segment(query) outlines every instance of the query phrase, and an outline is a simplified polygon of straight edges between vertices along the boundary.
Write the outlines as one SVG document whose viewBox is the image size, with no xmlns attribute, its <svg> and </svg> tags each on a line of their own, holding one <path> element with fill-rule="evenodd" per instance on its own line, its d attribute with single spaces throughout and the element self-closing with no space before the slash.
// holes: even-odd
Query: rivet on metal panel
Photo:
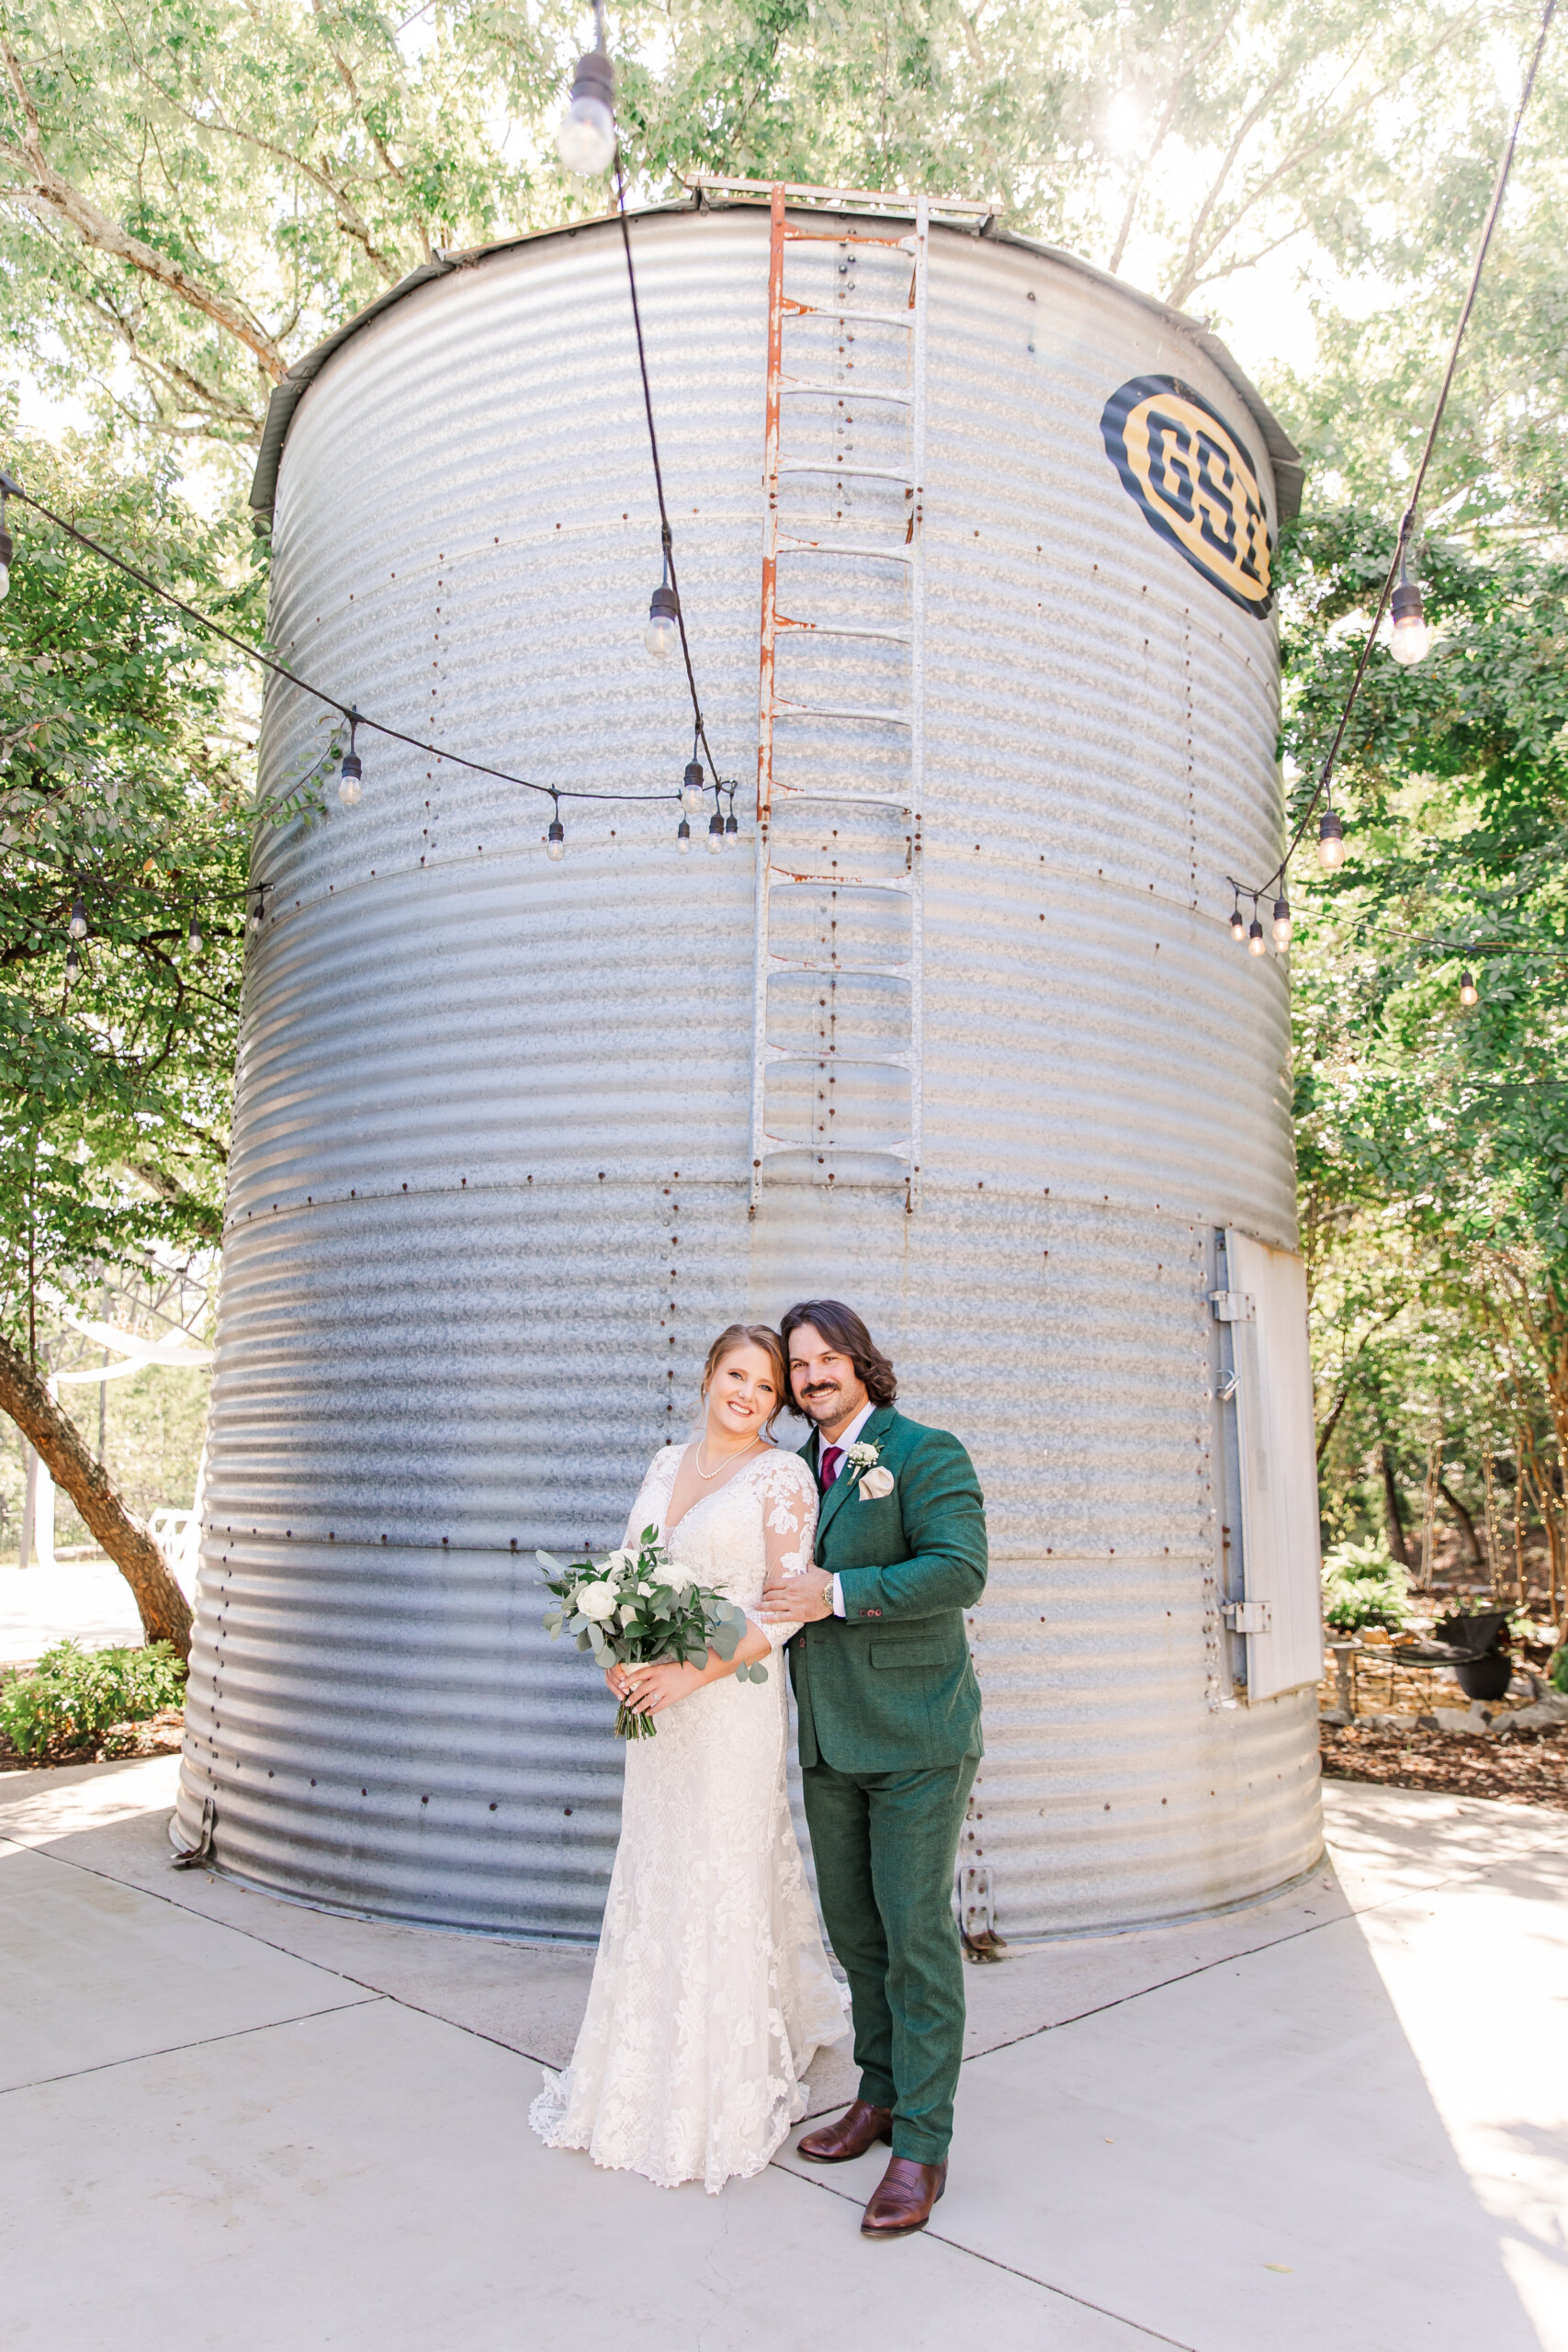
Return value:
<svg viewBox="0 0 1568 2352">
<path fill-rule="evenodd" d="M 428 1794 L 422 1795 L 421 1801 L 422 1804 L 427 1804 L 430 1801 Z"/>
</svg>

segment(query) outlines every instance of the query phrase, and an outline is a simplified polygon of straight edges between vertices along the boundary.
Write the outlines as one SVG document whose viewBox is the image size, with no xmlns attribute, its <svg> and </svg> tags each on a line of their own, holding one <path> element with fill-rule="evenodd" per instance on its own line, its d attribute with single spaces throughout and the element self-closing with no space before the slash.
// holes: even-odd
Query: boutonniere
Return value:
<svg viewBox="0 0 1568 2352">
<path fill-rule="evenodd" d="M 847 1449 L 845 1465 L 847 1473 L 858 1477 L 861 1499 L 882 1499 L 892 1493 L 896 1483 L 893 1473 L 879 1465 L 880 1447 L 873 1442 L 861 1440 Z"/>
</svg>

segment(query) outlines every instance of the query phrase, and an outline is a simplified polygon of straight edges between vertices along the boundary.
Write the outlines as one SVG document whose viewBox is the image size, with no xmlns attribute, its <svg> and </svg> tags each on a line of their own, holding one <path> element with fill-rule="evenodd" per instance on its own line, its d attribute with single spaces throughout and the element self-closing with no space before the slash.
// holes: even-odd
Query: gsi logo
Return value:
<svg viewBox="0 0 1568 2352">
<path fill-rule="evenodd" d="M 1105 447 L 1128 492 L 1141 506 L 1150 526 L 1235 603 L 1261 618 L 1271 610 L 1271 540 L 1261 487 L 1248 452 L 1218 414 L 1192 390 L 1170 376 L 1146 376 L 1125 382 L 1107 401 L 1100 421 Z"/>
</svg>

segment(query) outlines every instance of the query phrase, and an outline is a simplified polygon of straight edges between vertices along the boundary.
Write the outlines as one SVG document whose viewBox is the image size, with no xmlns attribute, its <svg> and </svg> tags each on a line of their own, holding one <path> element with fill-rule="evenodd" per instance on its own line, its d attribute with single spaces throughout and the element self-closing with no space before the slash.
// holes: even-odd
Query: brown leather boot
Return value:
<svg viewBox="0 0 1568 2352">
<path fill-rule="evenodd" d="M 935 2165 L 896 2156 L 891 2159 L 885 2177 L 865 2209 L 862 2223 L 862 2235 L 876 2239 L 899 2237 L 925 2228 L 933 2207 L 944 2193 L 948 2167 L 946 2159 Z"/>
<path fill-rule="evenodd" d="M 857 2098 L 838 2120 L 807 2136 L 798 2143 L 796 2153 L 811 2161 L 836 2163 L 856 2158 L 880 2141 L 891 2144 L 892 2109 L 874 2106 Z"/>
</svg>

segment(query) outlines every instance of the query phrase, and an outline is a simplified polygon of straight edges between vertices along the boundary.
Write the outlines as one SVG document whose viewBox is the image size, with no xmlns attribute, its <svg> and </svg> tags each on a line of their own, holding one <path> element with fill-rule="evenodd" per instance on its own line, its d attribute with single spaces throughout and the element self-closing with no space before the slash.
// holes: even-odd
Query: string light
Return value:
<svg viewBox="0 0 1568 2352">
<path fill-rule="evenodd" d="M 341 763 L 338 794 L 341 803 L 349 808 L 357 806 L 362 798 L 363 764 L 355 746 L 359 714 L 355 710 L 349 713 L 350 745 Z"/>
<path fill-rule="evenodd" d="M 1234 897 L 1233 909 L 1228 926 L 1234 940 L 1239 944 L 1246 937 L 1246 926 L 1239 904 L 1239 890 L 1233 885 Z"/>
<path fill-rule="evenodd" d="M 614 108 L 614 67 L 605 51 L 602 7 L 595 0 L 596 45 L 579 58 L 567 111 L 557 130 L 557 145 L 563 164 L 575 176 L 596 178 L 608 170 L 615 155 L 616 133 Z"/>
<path fill-rule="evenodd" d="M 1466 969 L 1461 972 L 1459 989 L 1459 997 L 1461 1006 L 1468 1007 L 1473 1006 L 1479 1000 L 1479 989 L 1470 970 Z"/>
<path fill-rule="evenodd" d="M 565 834 L 559 813 L 558 797 L 553 799 L 553 814 L 546 838 L 547 854 L 550 861 L 558 864 L 564 859 L 566 853 Z"/>
<path fill-rule="evenodd" d="M 724 847 L 725 836 L 724 821 L 716 808 L 709 821 L 707 839 L 707 847 L 710 854 L 719 854 Z"/>
<path fill-rule="evenodd" d="M 1402 666 L 1412 666 L 1423 661 L 1429 650 L 1430 631 L 1425 620 L 1423 602 L 1418 587 L 1410 582 L 1404 552 L 1402 548 L 1399 583 L 1393 590 L 1392 601 L 1393 622 L 1391 650 L 1393 661 Z"/>
<path fill-rule="evenodd" d="M 649 655 L 658 660 L 667 660 L 674 651 L 681 639 L 681 609 L 678 594 L 671 583 L 670 568 L 671 534 L 667 524 L 662 526 L 663 567 L 660 583 L 655 588 L 650 601 L 649 622 L 644 634 L 644 645 Z"/>
<path fill-rule="evenodd" d="M 1275 900 L 1273 910 L 1273 930 L 1276 945 L 1281 952 L 1289 947 L 1292 932 L 1292 921 L 1287 898 L 1281 893 Z"/>
<path fill-rule="evenodd" d="M 1266 952 L 1266 942 L 1263 927 L 1258 912 L 1257 901 L 1255 899 L 1253 918 L 1247 931 L 1247 951 L 1255 956 L 1262 956 Z"/>
<path fill-rule="evenodd" d="M 739 828 L 734 808 L 735 788 L 732 785 L 728 789 L 729 807 L 724 828 L 725 847 L 733 846 L 739 839 Z"/>
<path fill-rule="evenodd" d="M 267 884 L 255 885 L 255 899 L 251 908 L 248 920 L 252 932 L 260 932 L 265 917 L 265 899 Z"/>
<path fill-rule="evenodd" d="M 690 822 L 683 813 L 677 828 L 677 854 L 683 857 L 690 854 L 692 837 Z"/>
<path fill-rule="evenodd" d="M 7 476 L 0 472 L 0 602 L 8 595 L 10 587 L 10 567 L 14 558 L 14 542 L 6 522 L 6 501 L 16 487 Z"/>
<path fill-rule="evenodd" d="M 685 768 L 681 795 L 682 809 L 687 816 L 698 815 L 705 804 L 705 777 L 702 765 L 694 758 Z"/>
<path fill-rule="evenodd" d="M 89 925 L 83 898 L 78 894 L 73 899 L 68 927 L 71 938 L 74 941 L 80 941 L 87 935 Z"/>
<path fill-rule="evenodd" d="M 1320 863 L 1325 869 L 1335 869 L 1343 864 L 1345 850 L 1340 819 L 1330 804 L 1325 809 L 1320 819 L 1318 832 L 1318 855 Z"/>
<path fill-rule="evenodd" d="M 204 940 L 194 908 L 190 917 L 186 941 L 187 953 L 193 957 L 199 956 L 203 953 Z"/>
<path fill-rule="evenodd" d="M 68 950 L 65 960 L 64 970 L 67 986 L 73 984 L 79 976 L 82 967 L 81 958 L 76 945 L 73 943 Z"/>
</svg>

